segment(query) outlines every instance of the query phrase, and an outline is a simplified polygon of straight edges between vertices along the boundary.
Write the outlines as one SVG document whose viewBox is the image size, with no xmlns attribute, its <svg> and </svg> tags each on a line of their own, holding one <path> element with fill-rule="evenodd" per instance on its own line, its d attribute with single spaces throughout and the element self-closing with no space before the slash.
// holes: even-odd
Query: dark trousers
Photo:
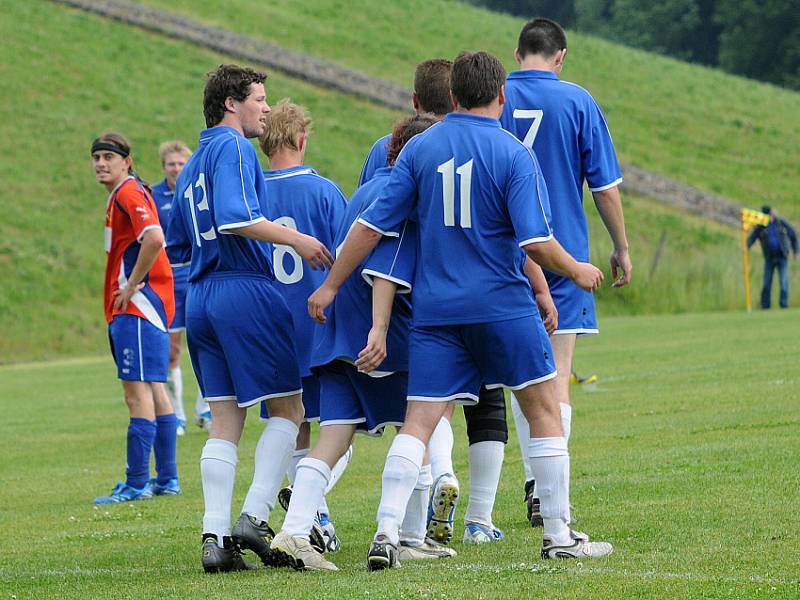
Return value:
<svg viewBox="0 0 800 600">
<path fill-rule="evenodd" d="M 762 291 L 761 296 L 761 307 L 764 309 L 769 309 L 771 304 L 771 289 L 774 270 L 777 269 L 779 274 L 780 292 L 780 296 L 779 301 L 782 308 L 788 308 L 789 280 L 788 257 L 775 256 L 765 258 L 764 274 Z"/>
</svg>

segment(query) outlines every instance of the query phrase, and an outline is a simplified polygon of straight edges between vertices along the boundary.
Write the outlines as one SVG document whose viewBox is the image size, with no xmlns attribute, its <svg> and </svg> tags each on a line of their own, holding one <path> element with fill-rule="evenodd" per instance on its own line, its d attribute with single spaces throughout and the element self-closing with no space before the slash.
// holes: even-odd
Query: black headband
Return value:
<svg viewBox="0 0 800 600">
<path fill-rule="evenodd" d="M 105 150 L 113 152 L 118 154 L 124 158 L 129 156 L 129 152 L 127 152 L 121 148 L 112 143 L 106 142 L 97 142 L 92 145 L 91 150 L 92 155 L 96 152 L 101 150 Z"/>
</svg>

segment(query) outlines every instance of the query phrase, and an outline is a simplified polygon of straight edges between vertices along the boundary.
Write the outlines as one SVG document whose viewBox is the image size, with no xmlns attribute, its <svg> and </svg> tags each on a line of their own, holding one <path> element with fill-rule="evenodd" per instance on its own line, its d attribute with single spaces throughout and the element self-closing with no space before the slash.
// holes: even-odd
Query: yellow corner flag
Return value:
<svg viewBox="0 0 800 600">
<path fill-rule="evenodd" d="M 755 225 L 761 225 L 765 226 L 769 224 L 770 218 L 767 214 L 752 209 L 742 208 L 740 213 L 741 217 L 741 234 L 743 258 L 743 265 L 745 285 L 745 298 L 746 308 L 748 312 L 752 311 L 749 270 L 749 258 L 747 250 L 747 233 L 750 228 Z"/>
</svg>

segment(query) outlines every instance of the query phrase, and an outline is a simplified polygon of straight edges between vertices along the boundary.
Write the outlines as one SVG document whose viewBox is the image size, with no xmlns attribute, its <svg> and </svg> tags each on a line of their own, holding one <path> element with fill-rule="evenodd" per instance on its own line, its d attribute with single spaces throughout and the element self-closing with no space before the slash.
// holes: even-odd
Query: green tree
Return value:
<svg viewBox="0 0 800 600">
<path fill-rule="evenodd" d="M 800 88 L 800 10 L 795 0 L 717 0 L 716 19 L 722 29 L 719 40 L 719 65 L 727 71 L 795 88 Z"/>
</svg>

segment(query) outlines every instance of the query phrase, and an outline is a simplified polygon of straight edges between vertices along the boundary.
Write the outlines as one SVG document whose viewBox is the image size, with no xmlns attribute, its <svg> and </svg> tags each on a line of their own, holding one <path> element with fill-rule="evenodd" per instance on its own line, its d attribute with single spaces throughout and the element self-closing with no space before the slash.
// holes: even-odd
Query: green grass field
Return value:
<svg viewBox="0 0 800 600">
<path fill-rule="evenodd" d="M 126 413 L 109 356 L 0 367 L 0 453 L 0 529 L 6 533 L 0 559 L 0 598 L 21 598 L 266 597 L 275 598 L 537 598 L 797 598 L 800 594 L 800 535 L 796 526 L 800 477 L 797 471 L 800 381 L 796 358 L 798 310 L 746 315 L 737 313 L 603 319 L 601 337 L 581 340 L 575 366 L 582 374 L 597 373 L 601 381 L 593 387 L 574 388 L 575 416 L 571 443 L 573 496 L 580 528 L 616 544 L 612 557 L 581 563 L 544 563 L 537 558 L 541 533 L 526 526 L 521 488 L 522 468 L 514 436 L 509 446 L 494 518 L 508 539 L 495 545 L 471 548 L 455 543 L 460 556 L 446 563 L 406 564 L 397 572 L 367 573 L 364 562 L 379 494 L 380 471 L 389 440 L 357 439 L 353 463 L 328 499 L 344 546 L 333 558 L 343 572 L 329 575 L 266 569 L 228 576 L 205 576 L 198 565 L 202 503 L 197 462 L 206 435 L 194 428 L 178 443 L 184 495 L 95 509 L 90 501 L 123 475 Z M 252 469 L 252 454 L 261 426 L 252 418 L 241 446 L 234 512 L 238 512 Z M 468 478 L 463 420 L 456 416 L 456 464 L 464 492 L 457 519 L 463 518 Z M 279 526 L 283 512 L 277 508 L 271 525 Z"/>
</svg>

